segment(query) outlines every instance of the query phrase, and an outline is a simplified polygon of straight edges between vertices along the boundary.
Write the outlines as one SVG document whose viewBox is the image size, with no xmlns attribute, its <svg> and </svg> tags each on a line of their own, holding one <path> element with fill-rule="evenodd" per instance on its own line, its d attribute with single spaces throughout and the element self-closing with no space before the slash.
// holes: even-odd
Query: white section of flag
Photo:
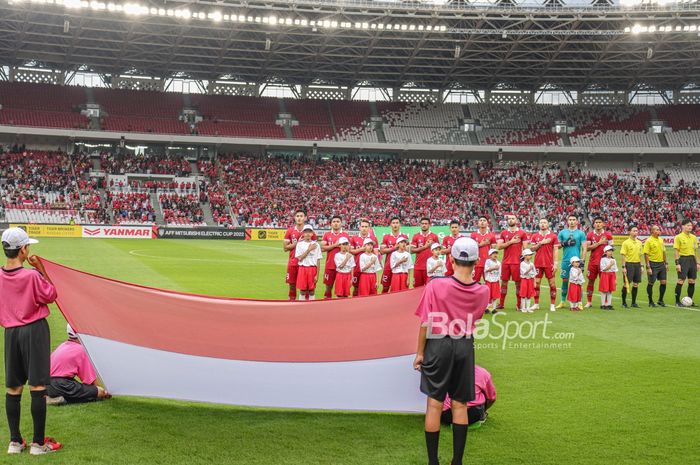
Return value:
<svg viewBox="0 0 700 465">
<path fill-rule="evenodd" d="M 80 338 L 107 388 L 113 395 L 151 397 L 237 405 L 283 408 L 401 412 L 414 413 L 423 412 L 425 408 L 425 396 L 419 390 L 420 374 L 412 369 L 413 355 L 370 360 L 343 362 L 289 363 L 230 360 L 181 354 L 127 344 L 93 336 L 80 334 Z"/>
</svg>

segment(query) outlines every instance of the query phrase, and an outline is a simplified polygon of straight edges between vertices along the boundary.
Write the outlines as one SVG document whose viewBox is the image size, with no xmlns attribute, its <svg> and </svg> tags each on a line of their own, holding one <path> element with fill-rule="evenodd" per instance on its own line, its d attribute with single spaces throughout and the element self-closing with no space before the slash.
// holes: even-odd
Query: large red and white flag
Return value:
<svg viewBox="0 0 700 465">
<path fill-rule="evenodd" d="M 59 307 L 80 338 L 107 389 L 115 395 L 141 396 L 266 407 L 408 412 L 421 412 L 426 400 L 419 390 L 419 374 L 412 369 L 419 323 L 414 314 L 422 290 L 415 290 L 363 298 L 306 302 L 262 301 L 201 296 L 140 286 L 93 275 L 43 260 L 48 274 L 57 287 Z"/>
</svg>

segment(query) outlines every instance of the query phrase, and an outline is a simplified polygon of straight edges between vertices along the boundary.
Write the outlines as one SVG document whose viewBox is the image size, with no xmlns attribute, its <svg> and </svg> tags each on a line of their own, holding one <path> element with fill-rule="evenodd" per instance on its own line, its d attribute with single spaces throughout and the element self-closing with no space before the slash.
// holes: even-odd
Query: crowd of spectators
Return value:
<svg viewBox="0 0 700 465">
<path fill-rule="evenodd" d="M 142 180 L 126 186 L 108 180 L 106 194 L 101 194 L 102 180 L 88 177 L 93 167 L 90 155 L 79 153 L 69 155 L 59 151 L 34 151 L 16 146 L 0 153 L 0 204 L 4 210 L 53 211 L 56 217 L 71 217 L 77 212 L 76 222 L 151 224 L 157 220 L 150 196 L 157 192 L 165 223 L 173 225 L 203 225 L 205 205 L 210 204 L 214 224 L 226 227 L 287 227 L 295 209 L 302 207 L 308 211 L 310 222 L 317 228 L 329 227 L 331 216 L 341 215 L 349 229 L 357 227 L 360 218 L 367 218 L 376 225 L 388 224 L 393 215 L 401 217 L 406 225 L 416 225 L 422 216 L 430 217 L 435 225 L 448 224 L 453 218 L 462 218 L 468 228 L 480 214 L 489 217 L 495 230 L 503 229 L 507 213 L 517 214 L 525 230 L 535 230 L 540 217 L 550 218 L 554 230 L 565 228 L 566 215 L 573 214 L 589 220 L 602 215 L 613 233 L 625 234 L 630 225 L 639 225 L 642 234 L 647 234 L 652 224 L 660 224 L 665 235 L 674 234 L 680 217 L 700 218 L 700 181 L 689 175 L 685 179 L 650 167 L 635 170 L 595 169 L 574 166 L 562 169 L 557 161 L 538 165 L 530 162 L 470 163 L 466 161 L 437 161 L 366 157 L 325 157 L 257 156 L 250 154 L 221 155 L 218 160 L 200 159 L 197 163 L 199 173 L 211 181 L 185 182 Z M 118 167 L 150 171 L 157 161 L 127 156 Z M 115 159 L 102 153 L 101 162 Z M 173 165 L 164 164 L 171 173 Z"/>
<path fill-rule="evenodd" d="M 662 233 L 666 235 L 675 234 L 679 219 L 679 213 L 692 209 L 691 205 L 696 205 L 699 191 L 696 187 L 680 185 L 669 188 L 668 178 L 661 172 L 652 177 L 633 172 L 612 173 L 602 176 L 577 169 L 569 170 L 569 178 L 579 187 L 581 194 L 581 204 L 591 220 L 598 215 L 605 218 L 609 229 L 618 233 L 625 233 L 632 224 L 638 226 L 642 234 L 648 234 L 651 224 L 659 224 L 662 228 Z"/>
<path fill-rule="evenodd" d="M 433 162 L 362 158 L 312 159 L 281 157 L 256 157 L 244 155 L 221 156 L 221 177 L 229 194 L 232 209 L 240 225 L 251 226 L 278 227 L 287 226 L 291 211 L 303 205 L 309 212 L 309 220 L 317 227 L 327 227 L 333 215 L 339 215 L 346 219 L 348 228 L 357 227 L 360 218 L 367 217 L 375 224 L 388 224 L 392 216 L 400 216 L 410 224 L 417 224 L 421 216 L 430 216 L 435 224 L 448 224 L 458 212 L 462 216 L 476 216 L 487 213 L 473 185 L 474 173 L 466 162 L 443 163 L 437 164 Z"/>
<path fill-rule="evenodd" d="M 150 201 L 150 195 L 147 193 L 118 193 L 107 191 L 106 194 L 108 203 L 111 207 L 114 219 L 117 224 L 154 224 L 156 219 L 155 211 Z"/>
<path fill-rule="evenodd" d="M 186 177 L 191 175 L 191 167 L 189 162 L 185 158 L 174 156 L 149 155 L 121 154 L 101 153 L 100 158 L 101 168 L 107 173 L 114 174 L 138 173 L 172 175 L 182 177 Z"/>
<path fill-rule="evenodd" d="M 569 189 L 562 181 L 564 173 L 557 163 L 549 164 L 541 167 L 528 163 L 502 163 L 495 166 L 491 163 L 480 164 L 478 172 L 481 182 L 485 185 L 481 192 L 485 202 L 492 208 L 500 229 L 504 229 L 506 225 L 505 216 L 510 213 L 516 214 L 521 222 L 521 228 L 528 230 L 538 230 L 539 219 L 543 217 L 550 218 L 552 228 L 556 230 L 565 227 L 567 215 L 574 214 L 582 218 L 584 213 L 578 202 L 580 195 L 578 191 Z"/>
<path fill-rule="evenodd" d="M 200 204 L 200 198 L 194 194 L 186 194 L 182 195 L 175 193 L 164 193 L 159 195 L 159 200 L 162 210 L 165 223 L 169 225 L 187 225 L 198 226 L 205 225 L 202 208 Z"/>
</svg>

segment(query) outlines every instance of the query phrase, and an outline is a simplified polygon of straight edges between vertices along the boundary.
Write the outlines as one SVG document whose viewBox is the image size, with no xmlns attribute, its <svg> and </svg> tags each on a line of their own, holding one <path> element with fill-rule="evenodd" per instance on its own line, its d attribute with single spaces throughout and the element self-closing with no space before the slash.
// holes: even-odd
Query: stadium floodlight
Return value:
<svg viewBox="0 0 700 465">
<path fill-rule="evenodd" d="M 211 19 L 215 22 L 221 22 L 223 18 L 222 12 L 216 11 L 212 13 L 211 14 Z"/>
</svg>

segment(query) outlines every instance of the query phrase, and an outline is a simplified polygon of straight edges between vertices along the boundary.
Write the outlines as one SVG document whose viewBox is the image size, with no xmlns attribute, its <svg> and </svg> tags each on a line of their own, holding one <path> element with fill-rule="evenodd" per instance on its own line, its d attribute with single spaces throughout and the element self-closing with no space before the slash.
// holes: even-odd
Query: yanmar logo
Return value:
<svg viewBox="0 0 700 465">
<path fill-rule="evenodd" d="M 114 236 L 119 237 L 151 237 L 152 231 L 148 229 L 141 229 L 104 228 L 103 232 L 105 236 L 110 237 Z"/>
<path fill-rule="evenodd" d="M 88 236 L 95 236 L 99 234 L 100 234 L 101 229 L 99 228 L 94 229 L 92 228 L 88 228 L 84 227 L 83 230 L 84 234 L 85 234 Z"/>
</svg>

